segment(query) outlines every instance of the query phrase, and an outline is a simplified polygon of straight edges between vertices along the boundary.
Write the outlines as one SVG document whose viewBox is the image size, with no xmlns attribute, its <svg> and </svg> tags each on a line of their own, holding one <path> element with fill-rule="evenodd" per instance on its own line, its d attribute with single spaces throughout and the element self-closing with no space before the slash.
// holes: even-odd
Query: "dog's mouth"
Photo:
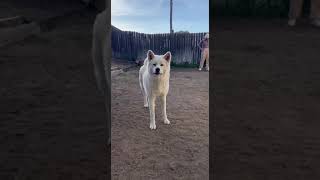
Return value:
<svg viewBox="0 0 320 180">
<path fill-rule="evenodd" d="M 154 75 L 161 75 L 161 73 L 159 72 L 155 72 Z"/>
</svg>

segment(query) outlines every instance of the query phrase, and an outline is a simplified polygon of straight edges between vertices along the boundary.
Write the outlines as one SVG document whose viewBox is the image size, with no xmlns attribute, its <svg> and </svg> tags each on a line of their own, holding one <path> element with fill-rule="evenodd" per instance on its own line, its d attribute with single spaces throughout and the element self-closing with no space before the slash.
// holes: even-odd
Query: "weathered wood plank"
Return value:
<svg viewBox="0 0 320 180">
<path fill-rule="evenodd" d="M 197 46 L 198 43 L 206 33 L 177 33 L 171 34 L 167 33 L 153 34 L 147 34 L 135 32 L 125 31 L 114 31 L 112 34 L 112 52 L 114 57 L 119 58 L 131 60 L 135 60 L 145 58 L 145 54 L 149 49 L 153 50 L 156 54 L 163 54 L 170 50 L 174 58 L 173 60 L 175 64 L 187 63 L 190 64 L 198 64 L 200 60 L 201 56 L 201 52 Z"/>
</svg>

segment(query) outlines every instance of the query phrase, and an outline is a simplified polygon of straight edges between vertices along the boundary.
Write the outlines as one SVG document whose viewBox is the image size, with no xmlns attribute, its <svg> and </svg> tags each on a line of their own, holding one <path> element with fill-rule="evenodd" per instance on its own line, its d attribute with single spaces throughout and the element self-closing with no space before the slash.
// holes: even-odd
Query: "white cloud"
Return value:
<svg viewBox="0 0 320 180">
<path fill-rule="evenodd" d="M 149 0 L 111 0 L 111 15 L 114 16 L 133 16 L 150 15 L 154 14 L 157 10 L 161 8 L 161 6 L 164 1 L 165 0 L 157 0 L 153 1 Z"/>
<path fill-rule="evenodd" d="M 113 25 L 121 30 L 126 31 L 132 31 L 141 32 L 145 32 L 147 31 L 143 28 L 141 27 L 143 26 L 137 26 L 133 24 L 126 22 L 115 22 L 111 24 Z"/>
<path fill-rule="evenodd" d="M 120 20 L 116 21 L 112 21 L 112 25 L 113 25 L 118 28 L 125 31 L 134 31 L 142 33 L 162 33 L 169 32 L 169 25 L 163 21 L 160 21 L 155 24 L 153 23 L 155 22 L 150 21 L 144 22 L 146 21 L 137 21 L 133 22 L 129 20 Z"/>
<path fill-rule="evenodd" d="M 120 16 L 131 15 L 131 14 L 135 13 L 134 9 L 130 6 L 126 0 L 112 0 L 111 3 L 111 12 L 112 16 Z"/>
</svg>

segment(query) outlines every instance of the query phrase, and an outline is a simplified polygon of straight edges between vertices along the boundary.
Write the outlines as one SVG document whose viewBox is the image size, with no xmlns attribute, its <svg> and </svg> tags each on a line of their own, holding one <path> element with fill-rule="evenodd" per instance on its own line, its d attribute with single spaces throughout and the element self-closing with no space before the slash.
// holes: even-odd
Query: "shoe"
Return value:
<svg viewBox="0 0 320 180">
<path fill-rule="evenodd" d="M 197 69 L 200 71 L 203 69 L 201 68 Z"/>
<path fill-rule="evenodd" d="M 291 26 L 295 26 L 296 24 L 296 19 L 289 19 L 288 21 L 288 25 Z"/>
</svg>

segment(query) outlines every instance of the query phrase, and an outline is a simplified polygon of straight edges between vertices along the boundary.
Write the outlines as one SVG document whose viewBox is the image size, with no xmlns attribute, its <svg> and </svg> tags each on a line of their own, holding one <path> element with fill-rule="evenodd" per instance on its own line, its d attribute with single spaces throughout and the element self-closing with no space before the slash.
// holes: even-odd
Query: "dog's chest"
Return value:
<svg viewBox="0 0 320 180">
<path fill-rule="evenodd" d="M 168 93 L 169 83 L 169 79 L 165 78 L 160 78 L 158 79 L 154 79 L 152 82 L 152 86 L 151 84 L 152 93 L 156 95 L 163 95 Z"/>
</svg>

